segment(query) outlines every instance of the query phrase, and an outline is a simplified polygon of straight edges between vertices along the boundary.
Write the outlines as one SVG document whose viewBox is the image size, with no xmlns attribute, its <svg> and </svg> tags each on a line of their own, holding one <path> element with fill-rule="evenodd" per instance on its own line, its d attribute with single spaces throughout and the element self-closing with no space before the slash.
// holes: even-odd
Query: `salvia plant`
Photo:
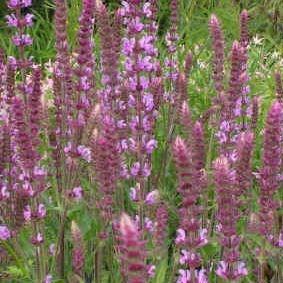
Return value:
<svg viewBox="0 0 283 283">
<path fill-rule="evenodd" d="M 68 37 L 68 6 L 66 0 L 55 0 L 54 26 L 56 57 L 44 66 L 37 65 L 31 56 L 34 38 L 28 35 L 35 19 L 31 12 L 32 0 L 7 0 L 7 6 L 10 12 L 5 19 L 11 31 L 11 42 L 16 47 L 13 55 L 0 50 L 0 263 L 0 282 L 46 283 L 57 282 L 125 282 L 129 283 L 164 282 L 190 283 L 221 282 L 283 282 L 282 178 L 283 92 L 280 70 L 275 71 L 275 95 L 265 112 L 260 97 L 251 91 L 249 66 L 250 36 L 248 31 L 249 15 L 245 9 L 239 16 L 239 37 L 227 48 L 220 20 L 213 13 L 208 24 L 211 46 L 211 64 L 204 70 L 211 78 L 214 93 L 202 114 L 194 108 L 188 89 L 192 88 L 190 75 L 194 68 L 199 68 L 194 49 L 188 52 L 181 44 L 181 35 L 179 31 L 180 3 L 176 0 L 170 1 L 170 26 L 163 39 L 159 37 L 158 14 L 159 4 L 157 0 L 124 0 L 116 11 L 110 10 L 99 0 L 82 0 L 75 47 L 71 48 Z"/>
</svg>

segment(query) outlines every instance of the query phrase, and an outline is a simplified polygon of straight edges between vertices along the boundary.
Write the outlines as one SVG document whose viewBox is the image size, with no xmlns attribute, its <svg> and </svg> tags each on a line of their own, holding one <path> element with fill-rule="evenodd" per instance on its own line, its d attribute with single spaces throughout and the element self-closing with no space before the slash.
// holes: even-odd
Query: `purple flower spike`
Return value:
<svg viewBox="0 0 283 283">
<path fill-rule="evenodd" d="M 224 38 L 220 25 L 219 21 L 215 15 L 212 15 L 209 23 L 210 31 L 212 39 L 212 45 L 214 54 L 213 59 L 213 63 L 214 67 L 213 72 L 213 77 L 215 84 L 215 88 L 218 93 L 219 96 L 223 90 L 224 67 Z"/>
<path fill-rule="evenodd" d="M 252 175 L 251 160 L 252 160 L 253 138 L 253 133 L 249 132 L 245 132 L 241 134 L 240 133 L 237 143 L 237 150 L 236 148 L 237 153 L 236 170 L 236 180 L 238 192 L 238 196 L 242 195 L 246 196 L 251 185 Z"/>
<path fill-rule="evenodd" d="M 122 268 L 122 273 L 125 282 L 132 283 L 143 283 L 147 282 L 148 276 L 148 269 L 145 263 L 146 254 L 145 249 L 145 242 L 141 239 L 141 235 L 136 225 L 127 214 L 122 214 L 119 227 L 121 233 L 120 240 L 120 248 Z"/>
<path fill-rule="evenodd" d="M 273 199 L 274 195 L 279 187 L 279 177 L 281 162 L 281 142 L 282 132 L 281 128 L 282 114 L 282 107 L 281 102 L 275 101 L 271 106 L 267 115 L 265 126 L 264 135 L 263 154 L 262 163 L 262 167 L 260 171 L 260 185 L 261 189 L 260 194 L 260 212 L 259 216 L 260 220 L 260 228 L 259 226 L 260 233 L 268 239 L 270 238 L 278 238 L 273 235 L 274 231 L 275 219 L 275 212 L 278 207 L 278 202 Z"/>
<path fill-rule="evenodd" d="M 238 192 L 238 188 L 235 189 L 235 172 L 231 169 L 231 165 L 226 157 L 221 156 L 214 162 L 214 181 L 216 186 L 218 210 L 217 217 L 219 223 L 218 228 L 220 245 L 221 244 L 224 250 L 223 259 L 219 264 L 217 273 L 220 277 L 225 278 L 230 280 L 234 280 L 246 275 L 247 275 L 246 269 L 242 268 L 239 257 L 240 257 L 239 251 L 240 237 L 238 236 L 236 227 L 239 216 L 238 201 L 239 203 Z"/>
</svg>

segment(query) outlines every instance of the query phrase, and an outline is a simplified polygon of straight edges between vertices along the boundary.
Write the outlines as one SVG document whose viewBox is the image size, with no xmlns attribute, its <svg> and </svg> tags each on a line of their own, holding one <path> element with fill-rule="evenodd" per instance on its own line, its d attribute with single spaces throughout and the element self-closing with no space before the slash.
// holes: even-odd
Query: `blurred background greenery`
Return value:
<svg viewBox="0 0 283 283">
<path fill-rule="evenodd" d="M 233 38 L 237 38 L 238 30 L 238 16 L 240 11 L 245 8 L 249 11 L 250 17 L 250 31 L 253 36 L 258 35 L 259 38 L 265 37 L 265 45 L 267 51 L 276 50 L 282 54 L 283 50 L 283 4 L 282 0 L 180 0 L 181 11 L 180 24 L 180 29 L 182 41 L 186 48 L 191 48 L 194 44 L 203 45 L 208 41 L 208 30 L 207 25 L 209 16 L 214 12 L 221 20 L 227 42 L 229 47 Z M 32 48 L 32 54 L 38 62 L 45 62 L 55 55 L 54 44 L 53 19 L 54 11 L 54 0 L 33 0 L 32 12 L 36 15 L 36 20 L 35 25 L 31 31 L 34 38 L 34 44 Z M 5 17 L 9 12 L 6 6 L 6 1 L 2 0 L 0 3 L 0 44 L 9 54 L 13 53 L 12 46 L 10 43 L 9 36 L 13 31 L 7 28 L 5 22 Z M 81 0 L 68 0 L 69 8 L 69 36 L 71 44 L 74 45 L 78 24 L 77 19 L 79 15 L 81 7 Z M 169 25 L 169 16 L 170 12 L 169 5 L 170 0 L 159 0 L 159 13 L 158 18 L 160 25 L 159 35 L 163 36 Z M 117 0 L 106 0 L 105 2 L 112 10 L 119 6 L 121 1 Z"/>
</svg>

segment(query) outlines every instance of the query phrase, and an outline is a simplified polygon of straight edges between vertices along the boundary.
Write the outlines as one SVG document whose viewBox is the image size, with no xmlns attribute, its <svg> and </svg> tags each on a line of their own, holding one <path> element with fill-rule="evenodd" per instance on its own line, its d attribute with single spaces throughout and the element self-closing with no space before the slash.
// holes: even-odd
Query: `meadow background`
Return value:
<svg viewBox="0 0 283 283">
<path fill-rule="evenodd" d="M 211 105 L 212 98 L 215 94 L 214 85 L 212 78 L 212 59 L 211 38 L 209 34 L 208 24 L 211 14 L 215 13 L 220 21 L 225 36 L 226 52 L 227 57 L 235 37 L 239 39 L 239 14 L 243 9 L 247 9 L 250 17 L 249 28 L 251 39 L 250 43 L 248 69 L 250 77 L 249 85 L 251 90 L 250 95 L 260 99 L 259 123 L 257 128 L 253 164 L 255 170 L 260 167 L 260 154 L 262 147 L 262 135 L 266 114 L 271 103 L 276 97 L 274 74 L 276 70 L 283 71 L 283 6 L 281 0 L 247 0 L 243 1 L 221 0 L 180 0 L 180 16 L 178 30 L 180 38 L 178 45 L 178 60 L 183 63 L 186 52 L 191 50 L 193 57 L 193 61 L 188 90 L 190 107 L 194 119 L 200 117 Z M 55 46 L 55 36 L 53 19 L 55 6 L 52 0 L 34 0 L 31 10 L 35 17 L 34 26 L 29 31 L 33 39 L 33 46 L 26 48 L 26 55 L 33 57 L 35 62 L 45 70 L 44 82 L 48 93 L 50 91 L 48 81 L 51 77 L 49 70 L 50 64 L 54 61 L 56 53 Z M 164 177 L 159 180 L 158 188 L 162 199 L 167 204 L 169 213 L 168 230 L 168 247 L 169 255 L 175 255 L 173 243 L 178 221 L 177 205 L 180 201 L 180 196 L 176 193 L 177 182 L 176 171 L 171 156 L 167 160 Z M 89 214 L 87 205 L 83 202 L 73 204 L 67 213 L 67 223 L 75 222 L 79 226 L 84 239 L 89 246 L 85 247 L 86 251 L 94 251 L 99 242 L 97 235 L 102 225 L 95 218 L 95 214 Z M 25 283 L 34 282 L 38 283 L 31 271 L 34 264 L 32 247 L 27 243 L 28 231 L 23 231 L 21 245 L 25 255 L 5 267 L 0 266 L 0 273 L 8 275 L 9 279 L 0 279 L 0 282 L 20 282 Z M 54 200 L 48 207 L 45 230 L 46 246 L 56 242 L 58 230 L 58 222 L 56 217 L 61 213 L 60 201 L 56 202 L 57 194 L 48 189 L 43 198 L 46 204 L 51 196 Z M 153 155 L 153 176 L 159 175 L 160 170 L 164 170 L 160 161 L 168 145 L 166 140 L 167 120 L 167 109 L 163 109 L 163 114 L 157 122 L 156 135 L 158 146 Z M 158 42 L 161 60 L 166 55 L 165 44 L 165 36 L 170 26 L 170 17 L 169 0 L 160 0 L 158 6 Z M 156 275 L 151 282 L 158 283 L 174 282 L 175 275 L 177 271 L 177 260 L 173 256 L 155 259 L 152 260 L 158 262 L 156 269 Z M 13 32 L 6 24 L 5 17 L 8 13 L 5 1 L 0 2 L 0 45 L 8 56 L 17 54 L 17 50 L 9 39 Z M 81 0 L 68 0 L 68 35 L 70 46 L 75 49 L 77 32 L 79 25 L 78 20 L 81 10 Z M 67 282 L 92 282 L 93 276 L 85 276 L 83 281 L 82 277 L 72 275 L 71 268 L 71 253 L 67 252 L 73 248 L 71 232 L 69 228 L 66 238 L 65 279 L 55 275 L 52 282 L 58 283 Z M 109 262 L 102 267 L 103 274 L 96 282 L 107 282 L 112 283 L 121 282 L 118 263 L 111 258 L 111 251 L 106 249 L 105 254 L 109 257 Z M 206 136 L 209 143 L 209 155 L 206 159 L 208 163 L 217 157 L 213 130 L 207 129 Z M 202 256 L 207 260 L 213 258 L 217 260 L 219 256 L 219 248 L 213 240 L 202 252 Z M 93 254 L 86 252 L 85 274 L 92 274 L 93 260 Z M 246 260 L 252 262 L 254 256 L 246 245 L 243 250 Z M 81 179 L 82 184 L 87 193 L 92 191 L 91 184 L 88 179 Z M 119 1 L 105 1 L 110 10 L 114 11 L 119 5 Z M 56 258 L 49 259 L 50 273 L 56 269 Z M 240 282 L 256 282 L 255 275 L 251 274 Z M 269 269 L 273 272 L 278 268 L 278 262 L 268 262 L 272 265 Z M 208 282 L 221 282 L 213 273 Z M 131 204 L 127 195 L 125 208 L 131 211 Z M 282 273 L 278 278 L 268 282 L 280 283 Z M 95 31 L 95 41 L 99 43 L 99 36 Z M 100 58 L 99 50 L 95 50 L 95 57 Z M 177 126 L 175 134 L 182 133 L 181 129 Z M 213 210 L 214 203 L 210 204 L 209 210 Z M 128 188 L 134 184 L 128 182 Z M 9 250 L 14 257 L 13 250 Z M 113 265 L 107 266 L 110 261 Z M 258 189 L 254 189 L 256 195 Z"/>
</svg>

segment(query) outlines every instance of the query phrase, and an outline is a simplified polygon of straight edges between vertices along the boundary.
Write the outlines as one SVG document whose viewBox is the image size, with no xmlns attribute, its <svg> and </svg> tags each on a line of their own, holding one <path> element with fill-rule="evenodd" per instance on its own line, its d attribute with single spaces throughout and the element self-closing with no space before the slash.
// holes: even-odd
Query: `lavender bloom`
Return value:
<svg viewBox="0 0 283 283">
<path fill-rule="evenodd" d="M 23 46 L 27 46 L 32 45 L 33 40 L 32 39 L 29 35 L 25 34 L 21 34 L 23 35 L 16 35 L 12 37 L 12 41 L 14 44 L 14 45 L 18 47 Z"/>
<path fill-rule="evenodd" d="M 24 69 L 31 66 L 31 61 L 26 59 L 24 54 L 24 50 L 26 46 L 32 45 L 33 41 L 29 34 L 25 34 L 25 28 L 33 25 L 32 24 L 33 15 L 31 14 L 22 15 L 22 9 L 31 6 L 31 0 L 11 0 L 7 2 L 9 9 L 15 10 L 15 13 L 10 15 L 6 17 L 8 26 L 17 28 L 16 34 L 12 37 L 12 41 L 14 45 L 18 47 L 19 51 L 19 58 L 16 63 L 18 68 Z"/>
<path fill-rule="evenodd" d="M 44 205 L 45 204 L 39 204 L 38 207 L 37 214 L 37 218 L 41 219 L 45 218 L 46 214 L 46 209 Z"/>
<path fill-rule="evenodd" d="M 80 156 L 86 161 L 89 163 L 90 163 L 92 159 L 91 156 L 91 150 L 90 148 L 83 145 L 79 145 L 77 148 L 77 151 L 79 155 Z"/>
<path fill-rule="evenodd" d="M 196 272 L 192 275 L 191 271 L 182 269 L 179 270 L 179 275 L 176 283 L 194 283 L 192 282 L 199 283 L 207 283 L 208 281 L 208 280 L 205 274 L 205 272 L 202 268 L 200 271 L 194 271 Z M 193 278 L 194 276 L 194 280 Z"/>
<path fill-rule="evenodd" d="M 34 15 L 28 13 L 22 18 L 24 19 L 18 19 L 16 15 L 14 14 L 13 14 L 6 16 L 8 26 L 13 27 L 19 28 L 26 27 L 31 27 L 33 25 L 33 21 Z"/>
<path fill-rule="evenodd" d="M 145 199 L 145 203 L 148 205 L 152 205 L 156 204 L 159 198 L 159 194 L 158 190 L 155 190 L 150 192 L 146 195 Z"/>
<path fill-rule="evenodd" d="M 0 239 L 1 241 L 5 241 L 9 239 L 10 237 L 11 239 L 11 233 L 7 226 L 5 225 L 0 225 Z"/>
<path fill-rule="evenodd" d="M 131 175 L 136 182 L 140 184 L 141 196 L 140 202 L 149 203 L 146 199 L 145 185 L 146 179 L 151 173 L 151 156 L 154 150 L 158 146 L 153 134 L 155 122 L 158 114 L 157 112 L 158 106 L 156 103 L 158 100 L 157 94 L 159 94 L 157 88 L 160 84 L 158 76 L 157 50 L 155 45 L 156 39 L 156 28 L 154 6 L 155 4 L 151 1 L 142 3 L 135 1 L 124 1 L 121 11 L 126 29 L 125 37 L 122 40 L 123 43 L 122 52 L 124 56 L 123 61 L 126 65 L 122 75 L 124 79 L 125 91 L 127 95 L 127 112 L 123 121 L 129 121 L 127 127 L 130 131 L 127 138 L 127 147 L 133 157 L 130 169 Z M 139 222 L 143 226 L 143 220 Z"/>
<path fill-rule="evenodd" d="M 217 275 L 222 278 L 226 280 L 237 280 L 242 277 L 248 275 L 248 271 L 247 270 L 244 263 L 242 262 L 237 263 L 236 268 L 235 266 L 234 270 L 232 274 L 230 269 L 229 271 L 229 266 L 226 262 L 222 261 L 221 261 L 218 266 L 216 272 Z"/>
<path fill-rule="evenodd" d="M 268 113 L 266 120 L 264 135 L 263 154 L 262 163 L 262 167 L 260 171 L 260 188 L 261 188 L 259 201 L 260 205 L 260 210 L 259 215 L 260 225 L 259 229 L 260 233 L 268 239 L 272 236 L 274 231 L 275 211 L 278 207 L 278 203 L 273 199 L 274 193 L 278 190 L 279 186 L 279 177 L 281 161 L 281 137 L 282 133 L 281 129 L 282 113 L 282 105 L 276 100 L 271 106 Z"/>
<path fill-rule="evenodd" d="M 47 274 L 44 280 L 44 283 L 52 283 L 52 279 L 53 279 L 52 275 L 48 274 L 48 276 Z"/>
<path fill-rule="evenodd" d="M 8 7 L 11 9 L 13 9 L 26 8 L 32 5 L 32 0 L 9 0 L 8 3 Z"/>
<path fill-rule="evenodd" d="M 70 198 L 75 200 L 76 201 L 80 201 L 83 197 L 84 192 L 82 187 L 79 186 L 74 188 L 68 192 L 68 197 L 70 197 Z"/>
</svg>

